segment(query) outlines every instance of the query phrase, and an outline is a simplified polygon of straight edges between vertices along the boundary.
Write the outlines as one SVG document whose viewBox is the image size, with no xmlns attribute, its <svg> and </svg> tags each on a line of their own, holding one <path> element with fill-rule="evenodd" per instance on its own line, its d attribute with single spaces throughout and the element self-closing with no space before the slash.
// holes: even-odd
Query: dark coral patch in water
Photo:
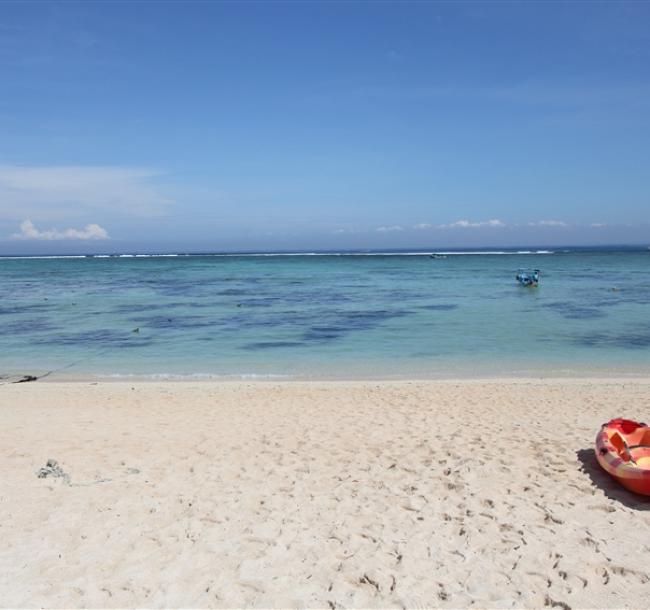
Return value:
<svg viewBox="0 0 650 610">
<path fill-rule="evenodd" d="M 315 326 L 306 331 L 303 335 L 303 340 L 310 342 L 323 342 L 336 339 L 344 335 L 348 332 L 348 329 L 338 326 L 331 325 L 333 326 Z"/>
<path fill-rule="evenodd" d="M 162 304 L 140 304 L 134 303 L 132 304 L 127 304 L 115 306 L 112 310 L 115 313 L 119 313 L 130 314 L 134 313 L 159 310 L 168 308 L 173 306 Z"/>
<path fill-rule="evenodd" d="M 245 289 L 231 288 L 232 289 L 227 289 L 219 292 L 220 295 L 227 296 L 238 296 L 251 295 L 253 291 Z"/>
<path fill-rule="evenodd" d="M 297 347 L 301 347 L 306 344 L 300 342 L 286 341 L 262 341 L 260 342 L 255 342 L 243 345 L 241 349 L 252 351 L 262 349 L 273 349 L 278 348 Z"/>
<path fill-rule="evenodd" d="M 613 347 L 627 349 L 643 349 L 650 348 L 650 328 L 643 328 L 636 331 L 629 331 L 617 334 L 611 333 L 592 333 L 579 336 L 574 339 L 573 343 L 584 347 L 605 348 L 609 348 Z"/>
<path fill-rule="evenodd" d="M 408 315 L 413 312 L 405 310 L 371 310 L 369 311 L 337 312 L 331 317 L 332 321 L 330 324 L 321 324 L 312 326 L 303 333 L 303 340 L 311 342 L 324 342 L 337 339 L 344 335 L 359 331 L 369 330 L 378 326 L 383 322 L 391 319 Z"/>
<path fill-rule="evenodd" d="M 282 301 L 282 299 L 278 297 L 261 297 L 259 298 L 247 299 L 241 300 L 238 304 L 238 306 L 251 307 L 269 307 L 277 303 Z"/>
<path fill-rule="evenodd" d="M 567 302 L 554 302 L 543 305 L 546 307 L 555 311 L 567 319 L 592 319 L 605 317 L 606 313 L 594 307 L 592 307 L 577 305 Z"/>
<path fill-rule="evenodd" d="M 458 309 L 460 305 L 454 304 L 431 304 L 429 305 L 424 305 L 419 307 L 422 309 L 436 311 L 448 311 Z"/>
<path fill-rule="evenodd" d="M 230 319 L 230 323 L 235 323 L 240 327 L 250 328 L 265 327 L 274 327 L 299 330 L 304 329 L 301 336 L 302 342 L 272 341 L 247 344 L 241 349 L 253 349 L 269 347 L 294 347 L 307 345 L 311 343 L 321 343 L 335 340 L 345 335 L 358 331 L 369 330 L 390 319 L 407 315 L 413 312 L 405 310 L 334 311 L 320 310 L 309 314 L 302 313 L 299 317 L 285 314 L 271 316 L 259 317 L 240 316 Z M 313 324 L 317 319 L 323 319 L 323 324 Z"/>
<path fill-rule="evenodd" d="M 136 316 L 129 319 L 135 323 L 140 325 L 145 328 L 164 329 L 183 329 L 211 327 L 221 325 L 217 321 L 199 316 L 173 316 L 157 315 L 155 316 Z"/>
<path fill-rule="evenodd" d="M 0 325 L 0 335 L 10 336 L 11 335 L 36 333 L 56 331 L 59 328 L 44 318 L 36 318 L 34 319 L 30 319 L 7 323 Z"/>
<path fill-rule="evenodd" d="M 143 337 L 131 332 L 122 332 L 111 330 L 93 330 L 73 333 L 64 333 L 53 336 L 33 340 L 31 343 L 42 345 L 79 346 L 129 348 L 145 346 L 153 343 L 152 339 Z"/>
<path fill-rule="evenodd" d="M 36 304 L 20 305 L 21 304 L 0 306 L 0 315 L 12 315 L 45 311 L 52 309 L 52 306 L 46 303 L 40 303 Z"/>
<path fill-rule="evenodd" d="M 391 319 L 408 315 L 413 312 L 405 310 L 369 310 L 365 311 L 338 312 L 336 321 L 341 323 L 342 326 L 346 327 L 350 330 L 363 330 L 373 328 L 383 322 Z"/>
</svg>

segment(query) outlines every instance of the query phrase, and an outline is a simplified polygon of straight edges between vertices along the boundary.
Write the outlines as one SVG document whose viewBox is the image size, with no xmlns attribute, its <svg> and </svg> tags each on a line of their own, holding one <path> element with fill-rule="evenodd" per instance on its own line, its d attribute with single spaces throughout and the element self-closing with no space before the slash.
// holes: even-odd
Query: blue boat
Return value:
<svg viewBox="0 0 650 610">
<path fill-rule="evenodd" d="M 516 279 L 520 285 L 527 287 L 537 287 L 539 283 L 540 273 L 539 269 L 529 270 L 520 269 L 516 275 Z"/>
</svg>

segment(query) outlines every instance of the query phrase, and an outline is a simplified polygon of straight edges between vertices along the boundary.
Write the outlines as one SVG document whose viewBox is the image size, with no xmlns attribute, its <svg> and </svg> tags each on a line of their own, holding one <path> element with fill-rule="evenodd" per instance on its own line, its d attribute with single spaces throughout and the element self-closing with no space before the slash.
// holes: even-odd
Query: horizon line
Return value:
<svg viewBox="0 0 650 610">
<path fill-rule="evenodd" d="M 404 255 L 423 256 L 434 254 L 458 255 L 463 254 L 477 254 L 542 255 L 564 253 L 575 251 L 626 251 L 650 252 L 650 243 L 613 244 L 587 245 L 556 244 L 539 246 L 495 246 L 428 248 L 369 248 L 331 249 L 285 249 L 263 250 L 153 250 L 127 250 L 120 252 L 74 252 L 62 253 L 48 252 L 28 254 L 22 253 L 14 253 L 0 254 L 0 259 L 61 258 L 108 258 L 213 256 L 217 257 L 254 256 L 378 256 Z"/>
</svg>

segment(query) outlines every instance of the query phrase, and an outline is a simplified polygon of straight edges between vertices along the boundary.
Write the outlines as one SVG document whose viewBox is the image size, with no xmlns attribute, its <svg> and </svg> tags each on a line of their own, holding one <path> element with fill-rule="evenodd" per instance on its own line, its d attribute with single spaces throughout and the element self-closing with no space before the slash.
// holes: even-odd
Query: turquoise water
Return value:
<svg viewBox="0 0 650 610">
<path fill-rule="evenodd" d="M 0 259 L 0 372 L 3 376 L 54 371 L 49 378 L 94 375 L 104 376 L 281 377 L 299 378 L 448 377 L 472 375 L 619 374 L 650 373 L 650 251 L 570 251 L 539 254 L 452 254 L 436 260 L 427 255 L 207 256 Z M 518 267 L 539 268 L 543 274 L 539 288 L 520 288 L 513 279 Z"/>
</svg>

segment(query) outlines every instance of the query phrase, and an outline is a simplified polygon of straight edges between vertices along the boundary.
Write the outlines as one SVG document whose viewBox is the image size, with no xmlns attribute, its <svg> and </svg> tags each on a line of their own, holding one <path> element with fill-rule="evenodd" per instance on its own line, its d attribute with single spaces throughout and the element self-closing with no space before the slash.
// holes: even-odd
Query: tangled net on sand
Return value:
<svg viewBox="0 0 650 610">
<path fill-rule="evenodd" d="M 70 476 L 65 472 L 61 468 L 58 464 L 57 460 L 52 459 L 48 459 L 45 467 L 40 468 L 37 472 L 38 478 L 46 478 L 51 477 L 58 478 L 62 478 L 64 483 L 70 484 Z"/>
</svg>

